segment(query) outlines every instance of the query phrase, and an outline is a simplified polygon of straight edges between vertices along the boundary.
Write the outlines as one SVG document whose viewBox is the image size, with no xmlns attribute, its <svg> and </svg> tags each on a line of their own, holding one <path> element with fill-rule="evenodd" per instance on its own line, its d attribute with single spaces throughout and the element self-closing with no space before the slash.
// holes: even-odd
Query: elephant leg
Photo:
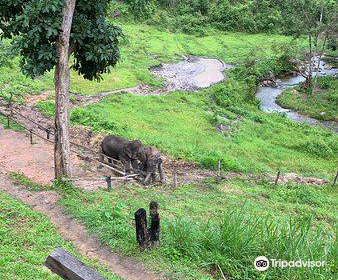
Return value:
<svg viewBox="0 0 338 280">
<path fill-rule="evenodd" d="M 132 167 L 135 173 L 140 173 L 140 168 L 139 164 L 137 160 L 133 159 L 131 162 Z"/>
<path fill-rule="evenodd" d="M 156 173 L 155 172 L 151 174 L 152 182 L 155 183 L 156 181 Z"/>
<path fill-rule="evenodd" d="M 158 171 L 160 176 L 160 180 L 161 182 L 165 182 L 166 181 L 165 178 L 163 170 L 162 162 L 161 161 L 158 165 Z"/>
<path fill-rule="evenodd" d="M 150 178 L 151 178 L 152 173 L 147 173 L 146 177 L 144 181 L 144 184 L 147 184 L 148 183 Z"/>
<path fill-rule="evenodd" d="M 128 161 L 125 161 L 124 167 L 125 165 L 125 170 L 126 174 L 130 174 L 131 172 L 131 166 L 130 161 L 126 160 Z"/>
</svg>

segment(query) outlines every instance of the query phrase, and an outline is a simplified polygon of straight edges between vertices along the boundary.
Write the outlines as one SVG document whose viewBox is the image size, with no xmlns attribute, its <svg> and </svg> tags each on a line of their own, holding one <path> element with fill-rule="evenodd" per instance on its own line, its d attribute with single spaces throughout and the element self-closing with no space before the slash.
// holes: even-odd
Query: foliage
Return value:
<svg viewBox="0 0 338 280">
<path fill-rule="evenodd" d="M 28 189 L 34 191 L 39 191 L 43 189 L 47 189 L 47 186 L 44 186 L 37 183 L 28 178 L 21 173 L 17 173 L 11 172 L 8 176 L 13 182 L 16 185 L 23 185 Z"/>
<path fill-rule="evenodd" d="M 338 111 L 337 107 L 338 101 L 338 79 L 331 76 L 323 76 L 318 78 L 318 87 L 314 93 L 309 93 L 307 90 L 300 86 L 293 89 L 289 89 L 285 90 L 282 94 L 277 97 L 277 103 L 285 108 L 289 108 L 298 111 L 303 114 L 317 119 L 324 120 L 335 120 L 338 116 Z"/>
<path fill-rule="evenodd" d="M 63 240 L 61 236 L 57 233 L 55 228 L 48 220 L 46 216 L 38 213 L 2 192 L 0 193 L 0 274 L 2 279 L 21 280 L 29 279 L 42 280 L 56 280 L 61 278 L 44 268 L 44 263 L 48 255 L 58 247 L 61 246 L 65 249 L 78 257 L 83 262 L 97 270 L 108 279 L 113 280 L 118 280 L 119 278 L 112 274 L 104 267 L 93 261 L 89 261 L 77 253 L 72 244 Z"/>
<path fill-rule="evenodd" d="M 7 67 L 11 68 L 13 67 L 12 63 L 14 58 L 14 55 L 12 49 L 11 49 L 9 41 L 5 40 L 0 40 L 0 68 L 3 67 Z"/>
<path fill-rule="evenodd" d="M 336 35 L 338 31 L 338 25 L 337 21 L 338 15 L 338 2 L 334 0 L 306 0 L 294 1 L 291 0 L 287 1 L 281 1 L 281 5 L 283 13 L 283 25 L 286 33 L 295 36 L 293 37 L 306 36 L 308 40 L 308 55 L 307 53 L 308 67 L 304 72 L 306 76 L 306 87 L 313 92 L 316 87 L 318 72 L 314 75 L 315 71 L 313 64 L 317 64 L 315 60 L 319 59 L 320 60 L 326 47 L 326 43 L 329 38 Z"/>
<path fill-rule="evenodd" d="M 256 1 L 250 0 L 239 0 L 235 1 L 223 0 L 161 0 L 157 1 L 147 0 L 129 0 L 124 3 L 128 6 L 127 13 L 121 4 L 114 4 L 114 8 L 124 12 L 124 16 L 128 17 L 131 13 L 135 19 L 139 21 L 145 21 L 162 29 L 174 31 L 180 30 L 180 31 L 192 34 L 204 34 L 207 29 L 216 28 L 220 30 L 248 32 L 275 32 L 280 30 L 281 13 L 275 1 L 267 0 L 260 0 Z"/>
<path fill-rule="evenodd" d="M 284 33 L 289 35 L 298 36 L 306 35 L 307 36 L 318 37 L 321 33 L 325 33 L 329 34 L 334 33 L 337 27 L 337 22 L 336 22 L 338 10 L 337 1 L 331 0 L 304 0 L 294 1 L 290 0 L 286 1 L 285 0 L 278 3 L 281 7 L 283 23 Z"/>
<path fill-rule="evenodd" d="M 3 32 L 4 38 L 14 38 L 15 47 L 20 51 L 21 57 L 20 65 L 25 75 L 35 77 L 53 69 L 57 61 L 56 46 L 56 42 L 62 19 L 62 15 L 63 1 L 49 0 L 32 0 L 26 1 L 20 0 L 16 1 L 2 0 L 0 3 L 0 28 Z M 90 0 L 79 0 L 76 5 L 71 34 L 71 40 L 70 45 L 76 46 L 73 53 L 74 57 L 73 68 L 87 79 L 100 79 L 100 75 L 108 71 L 110 66 L 114 66 L 119 58 L 118 42 L 121 32 L 119 28 L 113 26 L 106 20 L 105 16 L 109 2 L 108 0 L 88 1 Z"/>
<path fill-rule="evenodd" d="M 87 192 L 79 191 L 62 199 L 62 204 L 93 232 L 98 234 L 102 242 L 111 246 L 116 250 L 121 250 L 125 254 L 134 256 L 173 279 L 200 279 L 221 279 L 217 265 L 219 265 L 225 274 L 231 279 L 261 279 L 262 273 L 257 272 L 252 264 L 255 258 L 260 255 L 284 260 L 305 259 L 323 260 L 328 263 L 322 268 L 308 269 L 310 268 L 298 269 L 287 268 L 281 269 L 269 269 L 264 275 L 265 279 L 319 279 L 322 275 L 324 279 L 334 279 L 336 262 L 335 255 L 335 212 L 337 200 L 334 188 L 328 185 L 319 186 L 289 184 L 285 186 L 278 186 L 256 179 L 236 180 L 218 183 L 214 180 L 205 181 L 196 185 L 184 185 L 174 189 L 163 186 L 145 189 L 129 185 L 115 189 L 108 193 L 104 191 Z M 161 219 L 161 247 L 141 253 L 135 240 L 135 231 L 132 221 L 134 212 L 141 207 L 147 209 L 148 202 L 155 199 L 159 202 Z"/>
</svg>

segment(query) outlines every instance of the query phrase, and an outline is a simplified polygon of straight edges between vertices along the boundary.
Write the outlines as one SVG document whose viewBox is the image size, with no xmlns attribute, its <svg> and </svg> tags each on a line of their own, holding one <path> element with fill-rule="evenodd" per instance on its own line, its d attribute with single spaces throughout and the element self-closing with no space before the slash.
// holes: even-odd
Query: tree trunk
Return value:
<svg viewBox="0 0 338 280">
<path fill-rule="evenodd" d="M 312 90 L 313 76 L 313 57 L 312 42 L 312 36 L 310 35 L 308 36 L 309 44 L 309 53 L 308 68 L 307 79 L 306 77 L 307 88 L 308 90 Z"/>
<path fill-rule="evenodd" d="M 69 88 L 70 80 L 69 57 L 69 47 L 70 35 L 72 23 L 76 0 L 66 0 L 65 5 L 62 11 L 63 15 L 63 19 L 60 32 L 56 44 L 58 61 L 55 70 L 54 82 L 55 84 L 55 136 L 54 153 L 55 173 L 55 177 L 71 177 L 70 145 L 69 140 Z"/>
</svg>

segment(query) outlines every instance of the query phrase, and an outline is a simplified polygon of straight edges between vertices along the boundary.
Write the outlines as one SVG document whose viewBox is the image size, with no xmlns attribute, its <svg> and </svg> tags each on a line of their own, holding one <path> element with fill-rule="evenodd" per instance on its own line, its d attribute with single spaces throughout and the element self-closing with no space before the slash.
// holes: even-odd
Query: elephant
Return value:
<svg viewBox="0 0 338 280">
<path fill-rule="evenodd" d="M 144 148 L 145 156 L 146 159 L 143 161 L 141 161 L 141 169 L 144 176 L 145 174 L 144 184 L 148 183 L 151 178 L 153 182 L 156 180 L 156 173 L 158 170 L 159 174 L 161 183 L 162 182 L 166 181 L 165 180 L 162 163 L 163 163 L 160 152 L 154 148 L 150 146 L 148 146 Z"/>
<path fill-rule="evenodd" d="M 135 173 L 139 173 L 140 169 L 139 168 L 139 162 L 137 161 L 143 162 L 146 158 L 144 149 L 140 140 L 130 141 L 121 137 L 113 135 L 108 135 L 102 140 L 101 145 L 101 149 L 102 153 L 99 160 L 103 161 L 105 155 L 114 159 L 120 160 L 124 165 L 126 174 L 130 174 L 131 170 L 131 165 Z M 108 159 L 109 163 L 113 163 L 111 159 Z"/>
</svg>

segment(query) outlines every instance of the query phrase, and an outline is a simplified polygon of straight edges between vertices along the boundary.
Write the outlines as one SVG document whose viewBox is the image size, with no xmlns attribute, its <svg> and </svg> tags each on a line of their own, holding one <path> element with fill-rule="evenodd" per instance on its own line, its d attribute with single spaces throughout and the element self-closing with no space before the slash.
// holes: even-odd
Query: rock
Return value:
<svg viewBox="0 0 338 280">
<path fill-rule="evenodd" d="M 217 128 L 218 131 L 220 132 L 229 131 L 231 128 L 231 126 L 229 125 L 220 124 Z"/>
<path fill-rule="evenodd" d="M 334 67 L 328 64 L 325 64 L 323 68 L 326 70 L 332 70 L 333 68 Z"/>
<path fill-rule="evenodd" d="M 289 182 L 290 181 L 296 182 L 298 184 L 307 184 L 322 185 L 328 183 L 326 180 L 312 177 L 303 177 L 295 173 L 287 173 L 283 176 L 281 176 L 281 182 L 283 182 L 285 184 Z"/>
<path fill-rule="evenodd" d="M 320 115 L 323 116 L 327 113 L 324 112 L 321 112 Z"/>
</svg>

